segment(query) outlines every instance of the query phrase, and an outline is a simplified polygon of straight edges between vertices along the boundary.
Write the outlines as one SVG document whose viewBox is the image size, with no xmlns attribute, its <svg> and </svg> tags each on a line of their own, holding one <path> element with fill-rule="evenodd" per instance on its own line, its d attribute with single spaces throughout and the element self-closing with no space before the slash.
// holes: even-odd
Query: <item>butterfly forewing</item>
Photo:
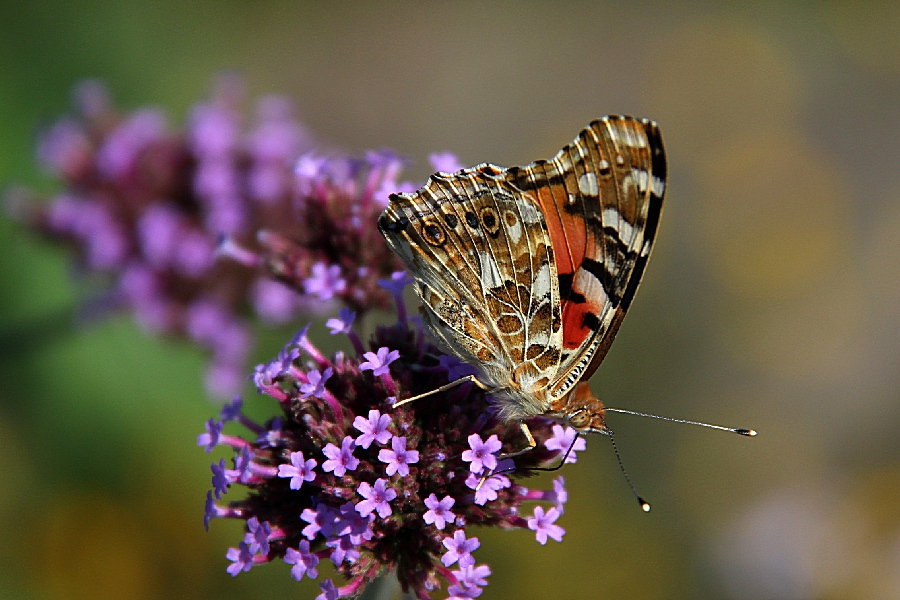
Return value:
<svg viewBox="0 0 900 600">
<path fill-rule="evenodd" d="M 550 238 L 538 205 L 506 182 L 505 170 L 491 165 L 483 165 L 451 175 L 435 174 L 421 190 L 411 195 L 395 195 L 379 224 L 389 243 L 404 257 L 419 280 L 418 290 L 425 309 L 425 319 L 441 342 L 463 360 L 480 363 L 489 383 L 506 387 L 513 381 L 526 390 L 547 386 L 559 368 L 561 329 L 558 283 Z"/>
</svg>

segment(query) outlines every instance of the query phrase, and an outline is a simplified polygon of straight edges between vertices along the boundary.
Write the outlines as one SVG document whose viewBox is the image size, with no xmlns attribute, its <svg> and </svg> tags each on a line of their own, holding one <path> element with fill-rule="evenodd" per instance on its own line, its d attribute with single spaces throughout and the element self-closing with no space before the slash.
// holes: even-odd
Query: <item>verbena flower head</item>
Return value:
<svg viewBox="0 0 900 600">
<path fill-rule="evenodd" d="M 365 350 L 352 328 L 349 312 L 328 327 L 347 336 L 355 352 L 325 357 L 309 339 L 305 327 L 270 364 L 258 366 L 254 380 L 263 399 L 271 401 L 278 414 L 262 425 L 243 416 L 239 399 L 223 409 L 220 420 L 209 421 L 197 444 L 205 449 L 223 445 L 234 451 L 233 470 L 222 460 L 212 465 L 213 489 L 207 496 L 204 524 L 217 517 L 245 520 L 245 534 L 226 554 L 232 576 L 276 559 L 289 563 L 293 579 L 318 578 L 318 564 L 329 559 L 342 579 L 320 581 L 323 599 L 352 595 L 378 576 L 394 571 L 404 590 L 424 599 L 443 585 L 451 598 L 474 598 L 480 594 L 491 571 L 475 557 L 480 543 L 472 527 L 515 529 L 543 544 L 562 538 L 563 530 L 557 523 L 566 494 L 560 477 L 550 490 L 529 489 L 523 484 L 529 469 L 557 463 L 566 449 L 550 449 L 544 442 L 567 434 L 554 435 L 551 421 L 538 417 L 527 422 L 539 445 L 514 460 L 500 458 L 497 454 L 521 449 L 527 444 L 517 424 L 499 420 L 484 393 L 469 383 L 393 409 L 394 399 L 429 392 L 447 383 L 459 366 L 426 341 L 421 332 L 405 319 L 377 329 Z M 242 499 L 226 502 L 230 487 L 247 488 Z M 241 437 L 222 432 L 237 425 L 249 434 Z M 320 393 L 307 393 L 312 385 Z"/>
<path fill-rule="evenodd" d="M 75 90 L 75 111 L 48 127 L 38 139 L 37 158 L 43 168 L 60 182 L 61 190 L 46 201 L 19 189 L 7 196 L 8 207 L 17 217 L 51 237 L 68 242 L 83 270 L 107 282 L 109 298 L 98 304 L 130 309 L 139 325 L 153 332 L 185 337 L 207 349 L 211 355 L 206 387 L 216 395 L 229 397 L 241 384 L 253 338 L 247 317 L 251 314 L 268 323 L 286 322 L 331 300 L 342 302 L 358 312 L 387 307 L 392 295 L 377 284 L 401 265 L 383 242 L 374 224 L 389 192 L 414 187 L 397 181 L 404 161 L 386 151 L 368 153 L 361 158 L 316 155 L 313 140 L 294 116 L 289 101 L 275 96 L 260 98 L 250 119 L 243 117 L 241 81 L 227 76 L 220 79 L 209 98 L 191 107 L 183 128 L 174 127 L 160 109 L 142 108 L 129 113 L 114 109 L 103 86 L 96 82 L 83 83 Z"/>
</svg>

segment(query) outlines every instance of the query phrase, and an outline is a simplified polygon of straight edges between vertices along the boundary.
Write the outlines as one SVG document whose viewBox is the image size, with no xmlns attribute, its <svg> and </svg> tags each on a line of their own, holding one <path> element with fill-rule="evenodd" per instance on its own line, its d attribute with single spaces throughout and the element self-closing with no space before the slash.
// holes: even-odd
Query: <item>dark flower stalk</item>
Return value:
<svg viewBox="0 0 900 600">
<path fill-rule="evenodd" d="M 347 335 L 355 353 L 325 357 L 307 337 L 308 327 L 301 330 L 270 363 L 257 366 L 253 380 L 259 393 L 278 402 L 278 415 L 259 425 L 243 416 L 239 397 L 224 408 L 218 420 L 209 420 L 197 443 L 208 451 L 223 445 L 234 451 L 233 469 L 223 459 L 212 465 L 212 489 L 207 496 L 204 525 L 214 518 L 237 518 L 246 522 L 244 539 L 226 552 L 232 576 L 278 558 L 291 566 L 291 577 L 317 579 L 319 562 L 330 559 L 344 580 L 340 586 L 329 579 L 321 582 L 320 600 L 352 595 L 380 575 L 394 571 L 403 589 L 425 599 L 445 581 L 450 599 L 476 598 L 491 572 L 487 565 L 477 564 L 473 554 L 480 544 L 471 527 L 532 530 L 541 545 L 549 538 L 559 541 L 565 531 L 556 524 L 567 498 L 562 478 L 556 478 L 552 490 L 534 490 L 522 485 L 531 468 L 547 466 L 566 453 L 575 432 L 538 417 L 528 423 L 539 444 L 513 462 L 498 455 L 522 448 L 526 443 L 517 425 L 499 420 L 482 392 L 468 384 L 392 409 L 395 399 L 430 391 L 472 371 L 425 341 L 415 320 L 406 318 L 401 293 L 407 277 L 401 273 L 381 282 L 397 298 L 400 318 L 394 325 L 378 327 L 366 349 L 352 328 L 353 314 L 346 309 L 327 323 L 333 334 Z M 233 485 L 248 488 L 247 497 L 224 504 L 224 495 Z M 250 434 L 247 438 L 223 434 L 225 423 L 239 424 Z M 524 503 L 546 503 L 534 506 L 530 515 L 520 513 Z"/>
<path fill-rule="evenodd" d="M 99 305 L 128 309 L 140 325 L 149 331 L 190 339 L 211 353 L 206 386 L 216 396 L 230 397 L 241 385 L 253 339 L 250 322 L 255 317 L 267 323 L 286 323 L 304 312 L 331 310 L 331 301 L 344 303 L 357 312 L 389 306 L 390 294 L 375 283 L 402 266 L 380 237 L 374 224 L 390 193 L 415 186 L 397 181 L 404 161 L 388 151 L 371 152 L 360 158 L 317 155 L 311 137 L 294 117 L 288 101 L 272 96 L 259 99 L 254 119 L 244 122 L 240 81 L 223 76 L 209 99 L 193 106 L 182 129 L 171 128 L 163 112 L 148 107 L 124 114 L 112 107 L 104 87 L 93 81 L 76 87 L 74 113 L 49 126 L 39 138 L 37 153 L 40 164 L 61 183 L 62 190 L 46 201 L 23 189 L 7 193 L 7 206 L 17 217 L 54 239 L 65 240 L 73 250 L 83 271 L 107 281 L 109 293 Z"/>
</svg>

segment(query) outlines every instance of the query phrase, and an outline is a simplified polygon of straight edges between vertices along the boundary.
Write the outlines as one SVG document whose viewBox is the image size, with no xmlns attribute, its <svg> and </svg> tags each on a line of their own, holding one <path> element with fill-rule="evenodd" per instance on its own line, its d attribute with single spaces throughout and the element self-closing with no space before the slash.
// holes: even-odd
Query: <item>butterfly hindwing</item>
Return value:
<svg viewBox="0 0 900 600">
<path fill-rule="evenodd" d="M 550 390 L 552 398 L 562 397 L 579 381 L 588 378 L 605 355 L 629 306 L 650 252 L 661 210 L 666 178 L 665 153 L 656 123 L 625 117 L 606 117 L 592 123 L 571 143 L 549 160 L 509 170 L 511 180 L 540 204 L 555 252 L 560 288 L 563 331 L 561 365 Z"/>
<path fill-rule="evenodd" d="M 547 387 L 558 369 L 562 331 L 558 283 L 550 236 L 538 205 L 505 181 L 505 170 L 489 165 L 483 165 L 451 175 L 437 174 L 417 193 L 394 195 L 378 224 L 388 241 L 416 275 L 427 322 L 447 348 L 465 362 L 479 363 L 490 384 L 507 385 L 512 378 L 525 389 Z"/>
</svg>

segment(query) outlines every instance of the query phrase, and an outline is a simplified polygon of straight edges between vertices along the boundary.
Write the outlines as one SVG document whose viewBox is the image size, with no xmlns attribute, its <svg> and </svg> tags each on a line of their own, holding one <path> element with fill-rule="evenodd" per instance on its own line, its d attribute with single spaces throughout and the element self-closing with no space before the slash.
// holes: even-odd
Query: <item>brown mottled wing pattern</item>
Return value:
<svg viewBox="0 0 900 600">
<path fill-rule="evenodd" d="M 605 355 L 629 306 L 642 275 L 653 243 L 662 206 L 666 179 L 666 161 L 661 136 L 655 122 L 627 117 L 608 116 L 593 122 L 572 142 L 551 159 L 508 170 L 510 181 L 540 204 L 555 252 L 560 288 L 563 332 L 561 365 L 549 391 L 552 398 L 560 398 L 581 380 L 589 378 Z"/>
<path fill-rule="evenodd" d="M 423 188 L 413 194 L 394 194 L 379 221 L 380 230 L 392 248 L 404 259 L 417 280 L 417 291 L 423 303 L 423 316 L 435 336 L 460 359 L 480 366 L 488 384 L 500 387 L 518 386 L 527 392 L 547 387 L 558 370 L 562 332 L 558 282 L 550 236 L 537 203 L 507 182 L 504 169 L 485 164 L 453 174 L 434 174 Z M 527 409 L 537 414 L 547 407 L 531 406 Z"/>
</svg>

